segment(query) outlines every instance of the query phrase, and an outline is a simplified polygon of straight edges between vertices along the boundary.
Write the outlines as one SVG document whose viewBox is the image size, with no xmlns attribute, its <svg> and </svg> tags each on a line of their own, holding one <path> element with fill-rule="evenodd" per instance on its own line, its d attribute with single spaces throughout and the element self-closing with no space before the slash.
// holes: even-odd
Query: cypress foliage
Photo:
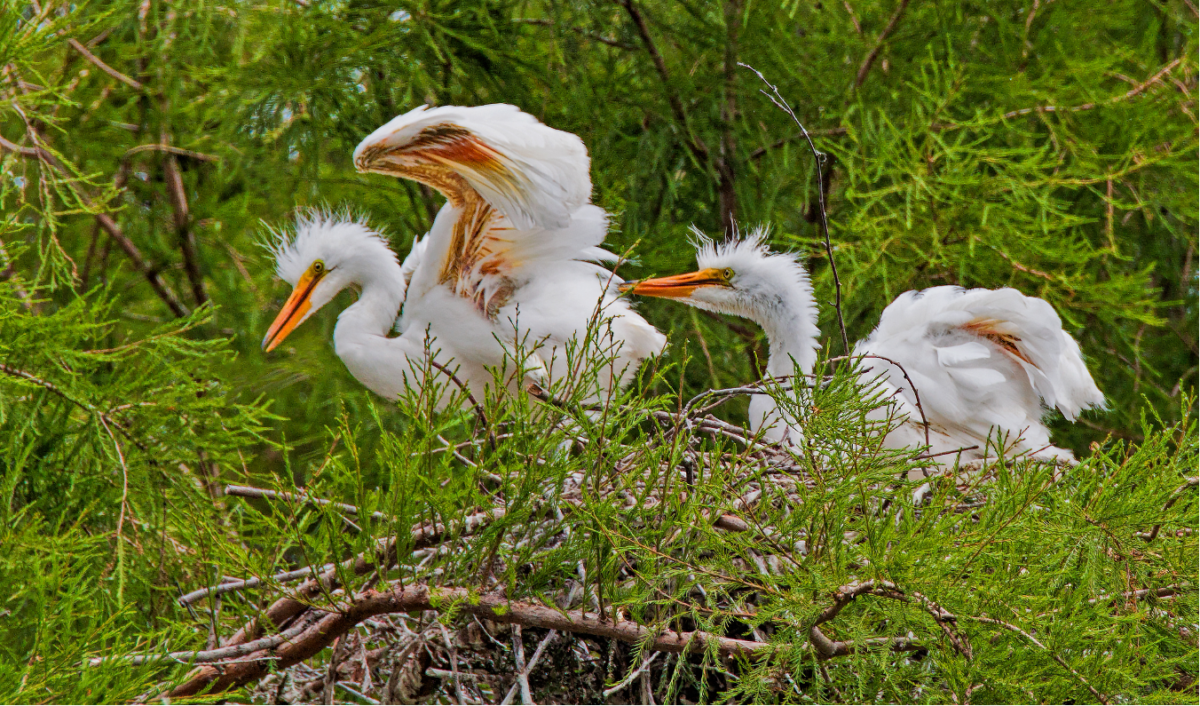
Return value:
<svg viewBox="0 0 1200 706">
<path fill-rule="evenodd" d="M 0 611 L 0 701 L 111 702 L 149 698 L 188 682 L 194 651 L 219 648 L 255 618 L 266 637 L 363 606 L 369 590 L 390 591 L 423 617 L 381 613 L 293 666 L 281 657 L 239 684 L 233 698 L 416 700 L 502 699 L 541 644 L 540 665 L 526 674 L 535 700 L 1196 702 L 1197 522 L 1197 13 L 1190 0 L 1077 2 L 863 0 L 754 3 L 256 0 L 242 3 L 0 0 Z M 870 399 L 847 370 L 830 366 L 805 407 L 812 453 L 783 455 L 739 434 L 746 398 L 734 396 L 683 424 L 681 401 L 756 379 L 766 349 L 760 332 L 740 322 L 650 300 L 640 308 L 673 342 L 630 391 L 597 415 L 557 389 L 548 402 L 481 400 L 483 414 L 432 411 L 426 395 L 388 405 L 361 389 L 335 357 L 329 338 L 344 294 L 268 357 L 258 344 L 284 294 L 260 239 L 302 205 L 348 206 L 368 214 L 401 253 L 428 228 L 441 200 L 416 184 L 355 173 L 349 155 L 363 134 L 419 104 L 509 102 L 585 139 L 593 159 L 594 201 L 615 214 L 611 249 L 634 253 L 625 277 L 681 272 L 692 265 L 687 226 L 718 234 L 738 224 L 772 223 L 774 247 L 804 252 L 821 306 L 826 358 L 843 354 L 816 203 L 824 190 L 850 341 L 865 335 L 897 293 L 940 284 L 1016 288 L 1051 302 L 1080 343 L 1110 408 L 1053 430 L 1084 462 L 1066 470 L 1028 463 L 994 463 L 960 485 L 941 481 L 921 504 L 902 475 L 915 459 L 876 448 Z M 646 633 L 549 632 L 521 610 L 541 604 L 568 615 L 652 628 Z M 824 183 L 818 183 L 806 142 L 742 62 L 776 83 L 823 152 Z M 723 636 L 686 656 L 662 656 L 624 683 L 675 631 Z M 303 611 L 296 623 L 267 625 L 267 607 L 289 595 Z M 213 596 L 179 598 L 227 579 L 262 579 Z M 321 588 L 286 573 L 334 564 Z M 498 586 L 516 607 L 489 609 Z M 444 676 L 459 670 L 499 675 L 498 680 Z M 786 405 L 801 399 L 786 385 L 772 391 Z"/>
</svg>

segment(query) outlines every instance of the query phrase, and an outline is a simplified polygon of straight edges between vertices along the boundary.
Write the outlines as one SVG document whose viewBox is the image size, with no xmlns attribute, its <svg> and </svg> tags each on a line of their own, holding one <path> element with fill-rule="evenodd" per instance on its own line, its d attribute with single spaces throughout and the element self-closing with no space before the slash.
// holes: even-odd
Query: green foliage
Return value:
<svg viewBox="0 0 1200 706">
<path fill-rule="evenodd" d="M 88 659 L 204 647 L 210 629 L 225 637 L 290 585 L 274 582 L 227 597 L 223 613 L 180 607 L 174 599 L 228 575 L 259 576 L 342 560 L 422 522 L 453 523 L 503 498 L 504 518 L 382 578 L 477 587 L 490 555 L 511 598 L 554 598 L 587 575 L 583 595 L 650 625 L 753 633 L 778 646 L 770 659 L 729 665 L 709 657 L 674 661 L 654 692 L 700 699 L 859 701 L 1094 701 L 1093 689 L 1131 701 L 1194 701 L 1197 511 L 1195 486 L 1175 492 L 1197 466 L 1197 18 L 1190 2 L 1049 3 L 852 0 L 842 3 L 619 3 L 267 0 L 232 4 L 115 0 L 70 4 L 0 0 L 0 596 L 0 701 L 124 701 L 183 678 L 185 666 Z M 583 414 L 564 389 L 565 406 L 483 399 L 485 426 L 469 413 L 434 413 L 428 395 L 393 406 L 372 398 L 345 372 L 328 341 L 345 293 L 267 357 L 258 344 L 283 295 L 258 240 L 302 205 L 351 205 L 388 230 L 399 253 L 429 227 L 439 199 L 413 184 L 354 172 L 349 154 L 364 134 L 416 104 L 512 102 L 586 141 L 593 159 L 594 201 L 615 214 L 611 248 L 634 253 L 625 276 L 677 273 L 693 264 L 685 230 L 692 223 L 715 235 L 729 222 L 774 224 L 773 245 L 804 251 L 822 304 L 834 296 L 813 204 L 824 186 L 851 341 L 866 334 L 895 294 L 931 285 L 1013 286 L 1051 301 L 1080 343 L 1110 408 L 1055 427 L 1056 440 L 1085 459 L 1054 483 L 1051 469 L 1032 464 L 993 467 L 989 483 L 936 484 L 927 504 L 913 504 L 909 455 L 882 452 L 864 415 L 871 405 L 841 369 L 802 399 L 783 387 L 773 391 L 811 430 L 790 484 L 735 439 L 683 440 L 647 415 L 678 411 L 680 399 L 756 379 L 764 341 L 742 323 L 655 301 L 641 307 L 673 345 L 639 385 L 600 414 Z M 872 594 L 854 599 L 826 628 L 833 640 L 914 637 L 926 658 L 871 650 L 822 663 L 800 645 L 838 587 L 870 578 L 923 594 L 958 616 L 992 617 L 1033 634 L 1045 650 L 1007 627 L 962 617 L 956 627 L 976 649 L 968 661 L 919 605 Z M 738 60 L 754 66 L 780 87 L 825 153 L 828 184 L 817 184 L 808 148 Z M 219 497 L 233 481 L 335 499 L 359 506 L 354 528 L 332 507 Z M 1184 587 L 1174 600 L 1088 600 L 1163 585 Z M 740 513 L 761 531 L 725 532 L 712 526 L 719 511 Z M 832 306 L 821 306 L 827 357 L 842 353 Z M 744 397 L 715 408 L 722 420 L 744 422 Z M 731 504 L 751 487 L 762 491 L 753 511 Z M 675 469 L 701 458 L 689 487 Z M 348 592 L 371 577 L 343 575 Z M 458 457 L 440 448 L 472 441 Z"/>
</svg>

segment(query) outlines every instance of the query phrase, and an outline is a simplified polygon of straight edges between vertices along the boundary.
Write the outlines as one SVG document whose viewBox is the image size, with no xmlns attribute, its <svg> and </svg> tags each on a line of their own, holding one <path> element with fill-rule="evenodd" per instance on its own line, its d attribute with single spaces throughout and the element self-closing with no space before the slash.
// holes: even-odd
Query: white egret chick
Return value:
<svg viewBox="0 0 1200 706">
<path fill-rule="evenodd" d="M 297 216 L 297 230 L 291 238 L 283 234 L 275 247 L 277 274 L 295 288 L 263 339 L 263 349 L 270 352 L 298 326 L 347 287 L 359 288 L 360 298 L 341 313 L 334 331 L 335 352 L 360 384 L 394 402 L 409 387 L 421 389 L 428 356 L 424 330 L 413 330 L 395 338 L 390 335 L 407 292 L 403 268 L 383 237 L 363 223 L 314 211 Z M 493 379 L 481 368 L 472 367 L 444 347 L 434 352 L 433 360 L 444 366 L 454 365 L 454 373 L 480 383 Z M 450 385 L 444 385 L 444 398 L 455 392 Z M 412 251 L 419 254 L 419 243 Z"/>
<path fill-rule="evenodd" d="M 878 378 L 903 422 L 884 441 L 889 448 L 924 447 L 926 435 L 911 387 L 916 387 L 929 429 L 929 453 L 943 466 L 996 454 L 996 437 L 1003 438 L 1004 452 L 1048 460 L 1073 460 L 1071 452 L 1052 445 L 1043 418 L 1048 407 L 1056 407 L 1071 421 L 1085 408 L 1103 406 L 1104 399 L 1087 370 L 1075 340 L 1063 330 L 1060 319 L 1048 303 L 1012 289 L 988 290 L 946 286 L 902 294 L 884 311 L 876 331 L 855 346 L 855 356 L 885 356 L 899 364 L 913 381 L 910 386 L 898 366 L 876 358 L 864 357 L 861 364 L 864 383 Z M 795 365 L 805 374 L 811 373 L 819 345 L 815 303 L 806 271 L 793 254 L 772 253 L 764 244 L 764 232 L 759 229 L 746 238 L 717 245 L 702 240 L 696 256 L 700 269 L 694 273 L 641 281 L 624 287 L 635 294 L 671 298 L 701 308 L 748 318 L 762 326 L 770 343 L 767 376 L 791 375 Z M 756 395 L 751 402 L 751 427 L 771 440 L 802 438 L 802 429 L 789 428 L 768 396 Z"/>
</svg>

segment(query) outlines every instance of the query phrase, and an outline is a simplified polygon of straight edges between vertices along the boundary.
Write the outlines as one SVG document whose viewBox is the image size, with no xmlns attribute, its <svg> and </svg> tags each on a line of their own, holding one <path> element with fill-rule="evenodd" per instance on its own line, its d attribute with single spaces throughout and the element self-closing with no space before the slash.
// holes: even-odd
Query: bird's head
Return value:
<svg viewBox="0 0 1200 706">
<path fill-rule="evenodd" d="M 569 224 L 572 212 L 591 200 L 590 163 L 585 146 L 577 136 L 548 127 L 512 105 L 495 104 L 471 107 L 449 106 L 430 108 L 424 105 L 397 117 L 368 135 L 354 150 L 354 165 L 359 172 L 373 172 L 416 180 L 438 190 L 455 206 L 478 197 L 511 219 L 517 228 L 562 228 Z"/>
<path fill-rule="evenodd" d="M 689 273 L 622 284 L 622 290 L 633 294 L 674 299 L 702 309 L 748 318 L 764 326 L 781 315 L 795 310 L 811 308 L 811 288 L 806 271 L 793 254 L 771 252 L 764 243 L 766 231 L 760 227 L 746 237 L 715 244 L 696 229 L 698 271 Z"/>
<path fill-rule="evenodd" d="M 396 256 L 381 236 L 364 223 L 348 217 L 314 211 L 298 215 L 295 235 L 281 233 L 273 246 L 278 276 L 293 286 L 293 291 L 265 335 L 262 346 L 265 351 L 271 351 L 299 325 L 348 286 L 361 285 L 373 275 L 387 278 L 389 270 L 400 271 Z"/>
</svg>

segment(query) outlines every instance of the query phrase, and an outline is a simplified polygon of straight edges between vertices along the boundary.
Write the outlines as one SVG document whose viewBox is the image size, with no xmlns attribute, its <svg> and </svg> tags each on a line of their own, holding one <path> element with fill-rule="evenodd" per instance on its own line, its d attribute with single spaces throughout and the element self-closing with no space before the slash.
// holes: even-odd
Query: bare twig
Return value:
<svg viewBox="0 0 1200 706">
<path fill-rule="evenodd" d="M 1118 103 L 1135 97 L 1143 92 L 1150 86 L 1159 81 L 1182 62 L 1182 58 L 1177 58 L 1161 69 L 1149 79 L 1123 94 L 1101 102 L 1093 102 L 1075 106 L 1065 107 L 1057 107 L 1052 105 L 1038 106 L 1011 111 L 1002 115 L 1002 119 L 1008 119 L 1032 113 L 1079 112 L 1090 110 L 1102 105 L 1108 105 Z"/>
<path fill-rule="evenodd" d="M 546 651 L 546 647 L 558 636 L 557 630 L 551 630 L 539 643 L 528 664 L 524 664 L 524 646 L 521 641 L 521 624 L 513 624 L 512 629 L 512 641 L 516 647 L 517 669 L 521 673 L 517 675 L 517 683 L 513 684 L 509 691 L 500 702 L 500 706 L 509 706 L 514 698 L 519 687 L 521 691 L 521 701 L 524 706 L 533 706 L 533 694 L 529 692 L 529 676 L 541 658 L 541 653 Z"/>
<path fill-rule="evenodd" d="M 222 161 L 220 157 L 215 156 L 176 147 L 168 144 L 152 143 L 148 143 L 133 147 L 126 152 L 124 156 L 128 157 L 141 152 L 150 151 L 159 151 L 176 155 L 186 157 L 200 161 L 213 162 L 217 162 Z"/>
<path fill-rule="evenodd" d="M 377 540 L 375 552 L 365 552 L 336 565 L 322 568 L 319 578 L 300 585 L 295 591 L 296 597 L 287 597 L 279 599 L 266 610 L 260 618 L 253 620 L 230 638 L 226 644 L 233 645 L 257 638 L 263 630 L 264 620 L 271 625 L 281 625 L 301 614 L 308 607 L 304 600 L 317 596 L 325 589 L 334 586 L 339 571 L 350 571 L 359 576 L 375 570 L 381 566 L 389 567 L 397 561 L 395 540 Z M 465 517 L 462 522 L 451 527 L 437 523 L 419 525 L 411 529 L 412 551 L 429 547 L 441 542 L 453 531 L 470 534 L 503 516 L 506 511 L 498 508 Z M 205 594 L 229 592 L 231 583 L 201 590 Z M 182 598 L 191 598 L 197 591 Z M 304 569 L 310 574 L 316 572 L 310 569 Z M 248 584 L 259 579 L 248 579 Z"/>
<path fill-rule="evenodd" d="M 113 68 L 96 56 L 85 46 L 76 39 L 72 38 L 67 42 L 87 60 L 99 68 L 105 73 L 138 91 L 144 91 L 143 84 Z"/>
<path fill-rule="evenodd" d="M 90 659 L 88 665 L 95 667 L 109 661 L 127 661 L 134 665 L 141 665 L 168 660 L 175 661 L 186 664 L 197 664 L 217 662 L 243 657 L 262 650 L 271 649 L 292 640 L 310 627 L 310 623 L 302 621 L 278 634 L 235 645 L 209 650 L 171 652 L 157 655 L 153 654 L 137 654 L 133 655 L 95 658 Z"/>
<path fill-rule="evenodd" d="M 739 65 L 753 72 L 770 89 L 770 93 L 764 90 L 760 91 L 766 96 L 779 108 L 792 118 L 800 129 L 813 154 L 817 173 L 817 185 L 819 212 L 824 244 L 831 269 L 835 290 L 834 305 L 845 354 L 849 355 L 851 351 L 842 311 L 842 303 L 841 286 L 831 245 L 824 191 L 820 186 L 825 182 L 822 167 L 823 154 L 817 150 L 810 134 L 780 94 L 776 86 L 772 84 L 757 69 L 740 62 Z M 908 0 L 902 0 L 902 4 L 907 4 Z"/>
<path fill-rule="evenodd" d="M 1018 627 L 1006 622 L 990 618 L 978 616 L 964 616 L 964 618 L 988 624 L 997 625 L 1020 635 L 1039 648 L 1047 652 L 1052 659 L 1078 679 L 1101 704 L 1109 704 L 1111 699 L 1096 689 L 1078 672 L 1063 660 L 1059 655 L 1052 651 L 1032 635 Z"/>
<path fill-rule="evenodd" d="M 699 162 L 708 162 L 709 150 L 706 144 L 698 138 L 692 135 L 683 103 L 676 92 L 668 68 L 651 35 L 645 18 L 632 0 L 615 0 L 618 4 L 625 8 L 633 22 L 663 84 L 673 114 L 681 130 L 688 138 L 685 143 Z"/>
<path fill-rule="evenodd" d="M 297 494 L 248 486 L 229 485 L 224 488 L 225 494 L 242 497 L 281 500 L 294 503 L 299 502 L 323 507 L 328 506 L 350 514 L 357 515 L 361 512 L 356 506 L 348 504 L 310 496 L 302 493 Z M 393 519 L 381 512 L 372 512 L 369 517 L 378 521 L 386 521 Z"/>
<path fill-rule="evenodd" d="M 168 152 L 163 162 L 164 176 L 173 210 L 176 231 L 179 238 L 180 248 L 185 271 L 192 289 L 193 298 L 197 306 L 202 306 L 208 301 L 199 264 L 199 256 L 194 232 L 191 226 L 191 218 L 185 188 L 176 157 L 173 153 Z"/>
<path fill-rule="evenodd" d="M 639 667 L 631 671 L 627 676 L 614 686 L 604 691 L 604 696 L 609 697 L 627 687 L 652 664 L 661 653 L 655 652 L 647 656 Z"/>
<path fill-rule="evenodd" d="M 116 221 L 106 213 L 95 212 L 94 217 L 99 224 L 121 248 L 126 254 L 136 269 L 143 275 L 159 297 L 177 317 L 187 316 L 189 312 L 161 278 L 157 269 L 148 264 L 137 247 L 125 234 Z M 61 165 L 51 152 L 40 147 L 20 147 L 0 136 L 0 146 L 28 157 L 34 157 L 64 178 L 64 183 L 71 189 L 82 204 L 90 210 L 98 212 L 98 207 Z"/>
<path fill-rule="evenodd" d="M 874 46 L 864 59 L 856 74 L 854 88 L 858 89 L 863 85 L 873 65 L 887 38 L 896 27 L 908 5 L 910 0 L 901 0 L 885 28 L 878 37 Z"/>
<path fill-rule="evenodd" d="M 146 445 L 136 438 L 122 425 L 116 421 L 110 416 L 93 405 L 73 397 L 54 384 L 22 370 L 0 363 L 0 372 L 16 378 L 22 379 L 37 385 L 94 415 L 103 423 L 112 425 L 141 450 L 146 451 Z"/>
<path fill-rule="evenodd" d="M 1163 511 L 1169 510 L 1188 488 L 1197 486 L 1200 481 L 1200 477 L 1185 477 L 1185 483 L 1174 490 L 1163 506 Z M 1135 536 L 1148 542 L 1157 538 L 1161 530 L 1161 524 L 1155 524 L 1150 532 L 1146 533 L 1138 532 Z"/>
</svg>

